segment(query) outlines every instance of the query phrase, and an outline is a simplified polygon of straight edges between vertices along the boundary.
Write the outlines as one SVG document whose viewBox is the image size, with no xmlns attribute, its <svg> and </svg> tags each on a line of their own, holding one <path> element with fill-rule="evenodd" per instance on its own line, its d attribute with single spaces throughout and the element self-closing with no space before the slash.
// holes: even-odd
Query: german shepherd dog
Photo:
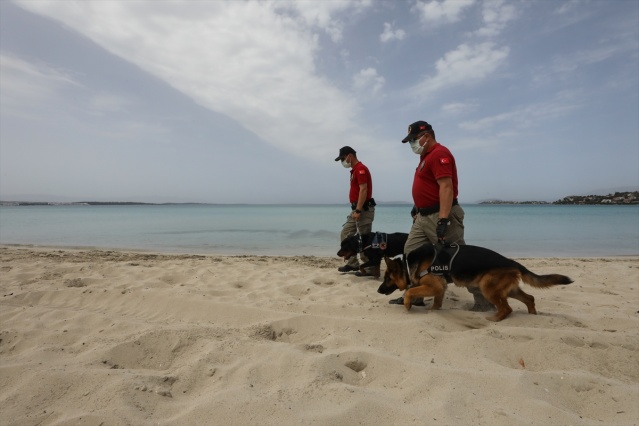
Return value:
<svg viewBox="0 0 639 426">
<path fill-rule="evenodd" d="M 411 273 L 408 274 L 405 262 L 401 259 L 392 259 L 385 257 L 387 268 L 383 282 L 378 289 L 378 293 L 388 295 L 397 289 L 403 290 L 409 288 L 404 296 L 404 305 L 407 310 L 411 309 L 412 298 L 434 297 L 432 309 L 437 311 L 441 308 L 448 281 L 460 287 L 478 287 L 486 299 L 497 307 L 497 313 L 486 318 L 491 321 L 502 321 L 513 311 L 507 301 L 508 296 L 526 304 L 529 314 L 536 314 L 534 297 L 524 292 L 519 286 L 520 280 L 536 288 L 546 288 L 556 285 L 565 285 L 573 282 L 568 276 L 556 274 L 538 276 L 519 263 L 486 248 L 468 245 L 452 246 L 438 251 L 432 244 L 426 244 L 408 254 L 407 262 Z M 458 250 L 451 256 L 451 249 Z"/>
<path fill-rule="evenodd" d="M 360 235 L 354 235 L 346 238 L 342 241 L 337 255 L 347 260 L 359 253 L 363 253 L 369 260 L 360 266 L 360 273 L 367 275 L 365 268 L 373 267 L 372 275 L 376 278 L 380 278 L 380 267 L 381 261 L 384 256 L 393 257 L 403 253 L 405 243 L 408 237 L 407 233 L 395 233 L 387 234 L 377 233 L 361 234 L 361 242 Z"/>
</svg>

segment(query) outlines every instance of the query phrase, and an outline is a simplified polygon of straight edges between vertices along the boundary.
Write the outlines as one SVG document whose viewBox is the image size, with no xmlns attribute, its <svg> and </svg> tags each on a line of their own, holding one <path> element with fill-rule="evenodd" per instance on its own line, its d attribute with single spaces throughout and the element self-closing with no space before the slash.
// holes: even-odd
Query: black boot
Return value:
<svg viewBox="0 0 639 426">
<path fill-rule="evenodd" d="M 467 290 L 473 295 L 474 299 L 474 304 L 470 310 L 477 312 L 484 312 L 496 309 L 494 305 L 487 301 L 481 292 L 479 288 L 473 287 L 467 287 Z"/>
</svg>

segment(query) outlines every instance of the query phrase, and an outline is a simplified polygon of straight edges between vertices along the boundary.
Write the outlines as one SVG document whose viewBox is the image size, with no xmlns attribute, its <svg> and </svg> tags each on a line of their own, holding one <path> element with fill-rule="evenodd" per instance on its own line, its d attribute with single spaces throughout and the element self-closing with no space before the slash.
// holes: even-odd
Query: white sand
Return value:
<svg viewBox="0 0 639 426">
<path fill-rule="evenodd" d="M 521 263 L 538 274 L 559 273 L 572 277 L 576 283 L 541 291 L 521 284 L 536 300 L 539 316 L 527 315 L 524 305 L 512 299 L 513 315 L 498 324 L 485 320 L 486 314 L 467 311 L 473 298 L 466 290 L 450 285 L 442 311 L 432 312 L 417 306 L 411 312 L 387 302 L 391 297 L 375 293 L 380 281 L 337 273 L 340 259 L 305 257 L 243 257 L 167 255 L 104 251 L 2 247 L 0 253 L 0 424 L 161 425 L 409 425 L 639 425 L 639 261 L 638 257 L 603 259 L 520 259 Z"/>
</svg>

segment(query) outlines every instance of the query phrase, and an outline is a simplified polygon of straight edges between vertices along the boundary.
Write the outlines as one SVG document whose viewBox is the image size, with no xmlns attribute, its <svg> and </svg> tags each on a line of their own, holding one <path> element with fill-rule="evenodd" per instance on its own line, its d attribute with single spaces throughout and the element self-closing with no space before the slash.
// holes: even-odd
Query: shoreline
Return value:
<svg viewBox="0 0 639 426">
<path fill-rule="evenodd" d="M 89 246 L 74 246 L 54 245 L 0 243 L 0 249 L 11 248 L 19 249 L 81 251 L 108 251 L 178 256 L 211 256 L 234 257 L 263 257 L 274 258 L 281 257 L 285 258 L 302 257 L 309 257 L 323 259 L 341 259 L 337 256 L 311 254 L 307 255 L 299 254 L 262 254 L 251 252 L 234 253 L 210 251 L 192 251 L 166 250 L 139 248 L 115 247 Z M 635 258 L 639 260 L 639 253 L 635 254 L 618 254 L 594 255 L 588 256 L 584 255 L 550 256 L 507 256 L 503 253 L 499 253 L 505 256 L 514 259 L 529 259 L 533 260 L 544 259 L 630 259 Z"/>
<path fill-rule="evenodd" d="M 381 281 L 337 272 L 342 259 L 308 256 L 198 255 L 132 251 L 0 246 L 0 424 L 199 424 L 270 425 L 423 424 L 497 426 L 519 424 L 608 424 L 639 425 L 639 333 L 639 257 L 521 259 L 523 265 L 538 274 L 562 273 L 571 277 L 575 283 L 543 290 L 522 285 L 535 299 L 538 315 L 528 315 L 524 305 L 512 299 L 513 314 L 497 324 L 486 320 L 486 313 L 471 312 L 472 296 L 464 289 L 449 284 L 441 311 L 415 307 L 410 311 L 387 302 L 401 293 L 385 296 L 375 292 Z"/>
</svg>

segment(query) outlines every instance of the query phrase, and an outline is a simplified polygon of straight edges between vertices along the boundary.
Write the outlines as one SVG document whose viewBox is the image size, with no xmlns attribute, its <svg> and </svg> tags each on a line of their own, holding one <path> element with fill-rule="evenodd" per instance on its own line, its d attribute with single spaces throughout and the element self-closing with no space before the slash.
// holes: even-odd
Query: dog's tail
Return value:
<svg viewBox="0 0 639 426">
<path fill-rule="evenodd" d="M 520 269 L 522 280 L 525 283 L 533 287 L 538 288 L 546 288 L 557 285 L 566 285 L 574 282 L 573 280 L 567 276 L 558 274 L 538 275 L 530 271 L 524 267 L 520 265 Z"/>
</svg>

